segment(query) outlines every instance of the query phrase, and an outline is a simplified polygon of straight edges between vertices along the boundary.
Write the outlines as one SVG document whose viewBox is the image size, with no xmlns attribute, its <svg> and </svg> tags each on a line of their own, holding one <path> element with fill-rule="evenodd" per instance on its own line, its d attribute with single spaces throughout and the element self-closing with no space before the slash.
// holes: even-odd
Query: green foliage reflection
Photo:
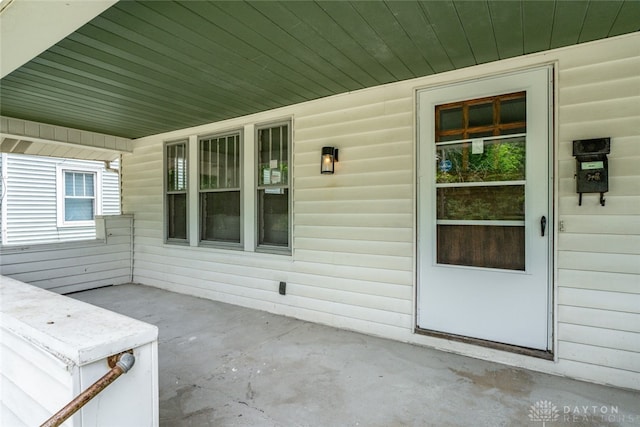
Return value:
<svg viewBox="0 0 640 427">
<path fill-rule="evenodd" d="M 526 154 L 524 137 L 517 137 L 499 140 L 483 140 L 481 152 L 474 155 L 471 142 L 466 142 L 444 145 L 437 146 L 436 173 L 437 183 L 506 181 L 525 180 L 525 166 Z"/>
</svg>

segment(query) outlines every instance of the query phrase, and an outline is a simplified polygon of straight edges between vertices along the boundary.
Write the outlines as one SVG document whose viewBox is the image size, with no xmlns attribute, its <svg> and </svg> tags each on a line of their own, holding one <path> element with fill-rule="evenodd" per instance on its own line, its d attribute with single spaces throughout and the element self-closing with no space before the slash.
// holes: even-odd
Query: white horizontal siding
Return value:
<svg viewBox="0 0 640 427">
<path fill-rule="evenodd" d="M 0 274 L 39 287 L 60 293 L 66 293 L 103 286 L 127 283 L 131 280 L 131 251 L 132 243 L 131 230 L 132 218 L 128 216 L 110 216 L 104 218 L 106 239 L 102 240 L 88 240 L 50 244 L 25 245 L 0 248 Z"/>
<path fill-rule="evenodd" d="M 2 381 L 2 402 L 11 413 L 11 423 L 2 424 L 9 426 L 29 426 L 40 425 L 61 408 L 72 398 L 73 383 L 71 373 L 67 371 L 67 366 L 58 359 L 9 331 L 3 329 L 0 350 L 2 354 L 2 360 L 0 370 L 0 381 Z"/>
<path fill-rule="evenodd" d="M 77 160 L 46 157 L 7 154 L 7 169 L 6 196 L 3 200 L 3 207 L 6 211 L 6 236 L 2 243 L 11 245 L 45 243 L 90 239 L 95 239 L 95 227 L 58 227 L 57 216 L 56 167 L 62 165 L 71 169 L 94 168 L 103 168 L 102 179 L 102 215 L 118 215 L 120 211 L 120 194 L 118 173 L 105 170 L 103 162 Z M 118 167 L 118 162 L 113 162 L 114 167 Z"/>
<path fill-rule="evenodd" d="M 123 211 L 135 214 L 134 279 L 140 283 L 406 341 L 416 342 L 535 369 L 633 388 L 640 388 L 638 333 L 640 326 L 638 275 L 640 231 L 640 188 L 638 184 L 640 152 L 639 34 L 612 39 L 350 93 L 268 112 L 137 140 L 132 154 L 123 155 Z M 414 93 L 415 89 L 557 61 L 557 136 L 555 158 L 557 162 L 557 192 L 554 199 L 563 228 L 556 243 L 556 345 L 557 363 L 519 356 L 413 334 L 415 294 L 415 132 Z M 291 257 L 245 252 L 163 244 L 162 142 L 293 117 L 293 253 Z M 611 136 L 610 185 L 605 208 L 599 205 L 597 195 L 584 195 L 582 206 L 578 206 L 574 180 L 575 160 L 571 153 L 572 140 Z M 340 150 L 335 176 L 319 174 L 320 148 L 331 144 Z M 278 295 L 278 281 L 287 281 L 287 296 Z"/>
<path fill-rule="evenodd" d="M 123 156 L 123 210 L 135 214 L 135 280 L 172 289 L 185 288 L 190 293 L 213 292 L 219 300 L 277 312 L 303 309 L 305 313 L 329 312 L 335 324 L 347 325 L 351 320 L 410 329 L 413 303 L 413 167 L 412 104 L 411 93 L 403 92 L 400 101 L 382 94 L 364 93 L 336 109 L 314 111 L 315 107 L 312 103 L 308 111 L 295 114 L 294 123 L 293 257 L 227 252 L 205 248 L 176 247 L 162 244 L 162 140 L 136 140 L 134 155 Z M 320 146 L 331 144 L 333 137 L 340 150 L 338 172 L 332 176 L 319 176 L 319 154 Z M 287 296 L 283 297 L 276 292 L 279 281 L 287 281 Z"/>
<path fill-rule="evenodd" d="M 582 377 L 588 377 L 590 372 L 605 368 L 612 379 L 628 378 L 627 384 L 640 384 L 640 216 L 640 170 L 637 166 L 640 160 L 640 56 L 637 47 L 626 50 L 613 42 L 606 49 L 584 50 L 584 59 L 574 55 L 566 63 L 559 61 L 559 99 L 558 184 L 559 218 L 563 227 L 557 240 L 558 260 L 558 355 L 562 362 L 566 361 Z M 611 136 L 611 153 L 609 157 L 609 192 L 605 194 L 606 204 L 600 207 L 598 194 L 585 194 L 579 207 L 574 176 L 576 165 L 572 152 L 572 140 Z"/>
<path fill-rule="evenodd" d="M 0 245 L 2 245 L 4 240 L 3 239 L 6 227 L 6 216 L 5 212 L 6 206 L 5 200 L 6 190 L 6 169 L 5 165 L 7 156 L 5 153 L 0 153 Z"/>
<path fill-rule="evenodd" d="M 0 275 L 0 315 L 2 319 L 0 326 L 0 377 L 3 408 L 11 412 L 10 416 L 2 415 L 3 426 L 39 426 L 105 374 L 108 370 L 107 357 L 132 349 L 138 369 L 101 393 L 81 408 L 77 414 L 66 421 L 62 426 L 147 426 L 158 425 L 157 406 L 157 327 L 69 298 L 54 294 Z"/>
</svg>

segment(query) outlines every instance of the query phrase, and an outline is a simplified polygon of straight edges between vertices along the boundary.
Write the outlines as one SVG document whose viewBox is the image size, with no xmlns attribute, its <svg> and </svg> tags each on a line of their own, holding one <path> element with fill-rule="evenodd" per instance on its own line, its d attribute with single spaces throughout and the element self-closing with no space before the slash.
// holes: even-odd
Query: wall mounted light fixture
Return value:
<svg viewBox="0 0 640 427">
<path fill-rule="evenodd" d="M 334 170 L 335 162 L 338 161 L 338 149 L 333 147 L 322 147 L 321 166 L 321 174 L 333 174 Z"/>
</svg>

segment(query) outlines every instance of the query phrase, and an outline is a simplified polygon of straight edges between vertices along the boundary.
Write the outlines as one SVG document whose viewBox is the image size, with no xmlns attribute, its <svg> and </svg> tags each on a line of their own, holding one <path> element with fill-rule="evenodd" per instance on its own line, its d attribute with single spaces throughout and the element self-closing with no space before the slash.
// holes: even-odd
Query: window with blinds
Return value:
<svg viewBox="0 0 640 427">
<path fill-rule="evenodd" d="M 96 192 L 95 183 L 95 173 L 90 173 L 70 171 L 64 171 L 64 222 L 83 221 L 93 221 L 95 213 L 95 196 Z"/>
</svg>

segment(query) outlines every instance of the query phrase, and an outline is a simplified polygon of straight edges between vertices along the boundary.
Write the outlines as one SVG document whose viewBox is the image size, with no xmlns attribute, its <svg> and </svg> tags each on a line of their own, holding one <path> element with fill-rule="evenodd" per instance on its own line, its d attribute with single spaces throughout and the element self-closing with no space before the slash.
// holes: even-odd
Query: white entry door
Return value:
<svg viewBox="0 0 640 427">
<path fill-rule="evenodd" d="M 551 350 L 550 331 L 550 259 L 552 224 L 550 201 L 552 163 L 550 154 L 551 68 L 545 67 L 496 77 L 476 80 L 424 90 L 418 93 L 418 280 L 417 328 L 540 350 Z"/>
</svg>

